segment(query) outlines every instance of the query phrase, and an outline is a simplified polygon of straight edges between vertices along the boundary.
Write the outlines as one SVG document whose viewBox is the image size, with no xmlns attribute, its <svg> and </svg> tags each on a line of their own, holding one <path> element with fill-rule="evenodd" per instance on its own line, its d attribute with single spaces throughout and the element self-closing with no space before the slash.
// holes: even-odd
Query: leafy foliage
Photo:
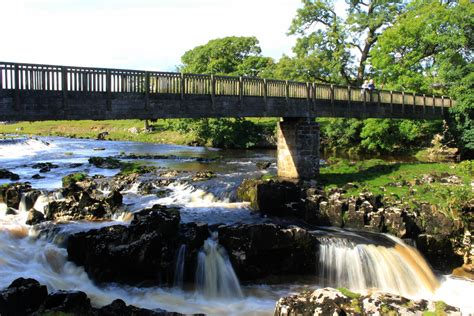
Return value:
<svg viewBox="0 0 474 316">
<path fill-rule="evenodd" d="M 182 72 L 206 74 L 246 76 L 258 76 L 262 70 L 273 64 L 273 59 L 268 57 L 261 56 L 261 49 L 258 40 L 254 37 L 233 37 L 228 37 L 210 40 L 207 44 L 196 47 L 186 52 L 181 58 L 183 64 L 178 69 Z"/>
</svg>

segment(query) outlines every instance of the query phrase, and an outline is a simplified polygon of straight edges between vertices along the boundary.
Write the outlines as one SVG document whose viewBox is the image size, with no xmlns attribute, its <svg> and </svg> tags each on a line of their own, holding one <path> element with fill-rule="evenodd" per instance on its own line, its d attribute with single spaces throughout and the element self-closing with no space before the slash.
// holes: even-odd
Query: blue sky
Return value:
<svg viewBox="0 0 474 316">
<path fill-rule="evenodd" d="M 285 35 L 297 10 L 301 4 L 300 0 L 137 0 L 0 0 L 0 11 L 2 15 L 0 22 L 1 35 L 0 48 L 0 60 L 7 61 L 85 66 L 109 67 L 173 71 L 180 62 L 181 55 L 186 51 L 198 45 L 204 44 L 211 39 L 228 36 L 255 36 L 259 39 L 264 55 L 277 59 L 284 54 L 290 54 L 296 38 Z"/>
</svg>

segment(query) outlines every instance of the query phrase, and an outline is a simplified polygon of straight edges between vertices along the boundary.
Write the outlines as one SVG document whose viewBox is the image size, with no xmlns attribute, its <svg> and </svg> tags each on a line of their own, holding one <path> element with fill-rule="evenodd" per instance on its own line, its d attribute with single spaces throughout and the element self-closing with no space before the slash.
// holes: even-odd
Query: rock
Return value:
<svg viewBox="0 0 474 316">
<path fill-rule="evenodd" d="M 87 296 L 87 294 L 81 291 L 58 291 L 48 295 L 46 299 L 41 307 L 41 313 L 51 313 L 56 312 L 71 313 L 75 315 L 90 315 L 92 312 L 92 308 L 90 300 Z"/>
<path fill-rule="evenodd" d="M 128 132 L 134 134 L 139 134 L 139 129 L 136 127 L 132 127 L 128 129 Z"/>
<path fill-rule="evenodd" d="M 32 166 L 33 169 L 40 169 L 39 172 L 41 173 L 45 173 L 51 171 L 51 169 L 56 168 L 60 167 L 59 166 L 51 163 L 50 162 L 46 162 L 44 163 L 37 163 Z"/>
<path fill-rule="evenodd" d="M 121 193 L 117 190 L 112 190 L 107 196 L 104 201 L 108 204 L 111 209 L 116 208 L 122 205 L 123 199 L 123 197 Z"/>
<path fill-rule="evenodd" d="M 318 242 L 316 238 L 305 230 L 297 227 L 290 228 L 286 228 L 273 224 L 257 224 L 253 225 L 244 225 L 218 226 L 219 243 L 227 250 L 234 269 L 240 280 L 253 280 L 273 275 L 302 274 L 310 274 L 315 273 L 317 257 L 315 253 L 316 246 Z"/>
<path fill-rule="evenodd" d="M 38 174 L 36 174 L 34 175 L 30 178 L 35 179 L 41 179 L 46 178 Z"/>
<path fill-rule="evenodd" d="M 351 292 L 345 289 L 338 290 L 331 288 L 325 288 L 312 291 L 305 291 L 296 295 L 280 298 L 277 303 L 274 314 L 283 316 L 292 315 L 398 315 L 420 315 L 426 312 L 431 312 L 437 315 L 461 315 L 459 308 L 452 307 L 442 302 L 432 302 L 424 300 L 412 300 L 396 295 L 385 293 L 377 292 L 367 295 L 362 295 Z"/>
<path fill-rule="evenodd" d="M 367 213 L 369 213 L 372 207 L 366 200 L 361 205 L 361 200 L 352 198 L 348 200 L 348 207 L 347 211 L 343 214 L 344 226 L 346 228 L 364 229 L 365 223 L 365 217 Z"/>
<path fill-rule="evenodd" d="M 76 184 L 76 182 L 82 181 L 87 178 L 87 174 L 83 173 L 74 173 L 63 177 L 62 180 L 62 186 L 65 188 L 70 186 Z"/>
<path fill-rule="evenodd" d="M 179 224 L 180 216 L 176 209 L 156 205 L 151 208 L 135 213 L 134 218 L 129 226 L 117 225 L 75 234 L 69 237 L 67 248 L 69 260 L 83 266 L 92 279 L 98 282 L 121 282 L 133 284 L 139 282 L 148 282 L 152 284 L 165 283 L 171 281 L 174 270 L 174 262 L 175 254 L 178 248 Z"/>
<path fill-rule="evenodd" d="M 384 224 L 388 233 L 389 233 L 400 238 L 405 238 L 407 234 L 406 226 L 403 219 L 404 213 L 402 209 L 395 207 L 389 207 L 385 209 L 384 216 Z"/>
<path fill-rule="evenodd" d="M 7 207 L 7 209 L 5 213 L 5 215 L 16 215 L 18 214 L 17 210 L 14 209 L 10 207 Z"/>
<path fill-rule="evenodd" d="M 256 167 L 261 170 L 267 169 L 271 166 L 271 162 L 269 161 L 257 161 L 256 163 Z"/>
<path fill-rule="evenodd" d="M 433 267 L 441 271 L 450 273 L 453 269 L 462 265 L 463 261 L 462 255 L 458 255 L 454 249 L 453 244 L 449 239 L 442 236 L 433 235 L 427 234 L 419 234 L 416 239 L 416 245 L 418 250 L 423 254 Z"/>
<path fill-rule="evenodd" d="M 7 207 L 11 207 L 18 210 L 21 199 L 23 193 L 31 191 L 31 185 L 27 182 L 25 183 L 14 183 L 2 186 L 0 186 L 0 203 L 6 203 Z"/>
<path fill-rule="evenodd" d="M 26 222 L 27 225 L 35 225 L 45 220 L 44 214 L 34 209 L 30 209 L 30 211 L 28 211 L 28 214 Z"/>
<path fill-rule="evenodd" d="M 96 140 L 105 140 L 106 136 L 110 134 L 109 133 L 105 131 L 106 132 L 102 132 L 97 135 Z"/>
<path fill-rule="evenodd" d="M 20 179 L 19 175 L 16 174 L 5 169 L 0 169 L 0 179 L 10 179 L 12 181 L 16 181 Z"/>
<path fill-rule="evenodd" d="M 154 310 L 150 310 L 136 307 L 132 305 L 126 305 L 124 301 L 120 299 L 115 299 L 111 304 L 104 306 L 98 310 L 98 316 L 114 316 L 118 315 L 125 316 L 151 316 L 182 315 L 177 313 L 170 313 L 163 310 L 158 309 Z"/>
<path fill-rule="evenodd" d="M 46 286 L 42 285 L 37 281 L 33 279 L 18 278 L 11 283 L 8 287 L 0 292 L 0 315 L 11 316 L 20 316 L 30 314 L 38 309 L 48 295 Z"/>
<path fill-rule="evenodd" d="M 295 210 L 294 206 L 301 202 L 300 195 L 300 190 L 295 183 L 284 181 L 275 181 L 272 180 L 256 184 L 256 201 L 251 201 L 251 205 L 255 206 L 261 213 L 274 216 L 291 215 Z"/>
<path fill-rule="evenodd" d="M 99 168 L 110 169 L 118 169 L 122 167 L 122 163 L 117 159 L 112 157 L 104 157 L 106 158 L 100 157 L 90 157 L 88 161 L 91 164 Z"/>
<path fill-rule="evenodd" d="M 197 171 L 193 177 L 192 176 L 192 181 L 201 181 L 210 179 L 214 177 L 216 177 L 215 176 L 214 172 L 210 171 Z"/>
</svg>

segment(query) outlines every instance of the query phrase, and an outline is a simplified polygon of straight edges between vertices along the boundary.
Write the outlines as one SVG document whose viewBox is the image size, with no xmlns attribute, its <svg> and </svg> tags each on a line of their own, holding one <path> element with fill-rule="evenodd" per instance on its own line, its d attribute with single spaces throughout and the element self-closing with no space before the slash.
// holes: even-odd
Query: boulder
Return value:
<svg viewBox="0 0 474 316">
<path fill-rule="evenodd" d="M 127 305 L 124 301 L 120 299 L 115 299 L 111 304 L 104 306 L 98 310 L 97 314 L 100 316 L 114 316 L 118 315 L 125 316 L 167 316 L 180 315 L 182 314 L 168 312 L 160 309 L 150 310 L 136 307 L 132 305 Z"/>
<path fill-rule="evenodd" d="M 28 212 L 26 223 L 28 225 L 35 225 L 44 221 L 45 219 L 44 214 L 34 209 L 30 209 Z"/>
<path fill-rule="evenodd" d="M 247 225 L 218 226 L 218 230 L 219 242 L 227 251 L 234 269 L 240 279 L 245 280 L 253 280 L 273 275 L 302 274 L 310 274 L 315 272 L 317 256 L 315 250 L 318 242 L 316 238 L 305 230 L 297 227 L 286 228 L 273 224 L 263 224 Z"/>
<path fill-rule="evenodd" d="M 39 169 L 40 174 L 41 173 L 45 173 L 51 171 L 51 169 L 55 168 L 59 168 L 59 166 L 49 162 L 46 162 L 42 163 L 37 163 L 32 166 L 33 169 Z"/>
<path fill-rule="evenodd" d="M 91 164 L 99 168 L 112 169 L 117 169 L 122 167 L 122 163 L 118 159 L 111 157 L 90 157 L 88 161 Z"/>
<path fill-rule="evenodd" d="M 54 312 L 58 312 L 69 313 L 76 315 L 90 315 L 92 312 L 92 308 L 90 300 L 87 296 L 87 294 L 81 291 L 58 291 L 52 293 L 48 295 L 41 307 L 41 312 L 54 314 Z"/>
<path fill-rule="evenodd" d="M 459 308 L 452 307 L 442 302 L 435 302 L 423 300 L 412 300 L 393 294 L 377 292 L 367 295 L 362 295 L 351 292 L 346 289 L 323 288 L 312 291 L 305 291 L 296 295 L 280 298 L 277 302 L 274 314 L 275 316 L 300 315 L 403 315 L 420 315 L 430 311 L 433 315 L 461 315 Z"/>
<path fill-rule="evenodd" d="M 10 179 L 12 181 L 16 181 L 20 179 L 19 175 L 16 174 L 5 169 L 0 169 L 0 179 Z"/>
<path fill-rule="evenodd" d="M 31 186 L 28 182 L 24 183 L 14 183 L 5 185 L 0 187 L 0 203 L 6 203 L 7 207 L 11 207 L 18 210 L 21 199 L 22 194 L 27 192 L 32 191 Z"/>
<path fill-rule="evenodd" d="M 46 298 L 48 294 L 46 286 L 42 285 L 37 281 L 33 279 L 18 278 L 11 283 L 8 287 L 0 292 L 0 315 L 11 316 L 20 316 L 29 314 L 37 310 Z"/>
<path fill-rule="evenodd" d="M 166 283 L 173 279 L 175 253 L 179 246 L 178 238 L 180 214 L 176 209 L 156 205 L 151 208 L 135 213 L 134 218 L 129 226 L 117 225 L 71 235 L 68 240 L 67 248 L 69 260 L 83 266 L 92 279 L 98 282 L 121 282 L 133 284 L 140 282 L 148 282 L 152 284 Z"/>
</svg>

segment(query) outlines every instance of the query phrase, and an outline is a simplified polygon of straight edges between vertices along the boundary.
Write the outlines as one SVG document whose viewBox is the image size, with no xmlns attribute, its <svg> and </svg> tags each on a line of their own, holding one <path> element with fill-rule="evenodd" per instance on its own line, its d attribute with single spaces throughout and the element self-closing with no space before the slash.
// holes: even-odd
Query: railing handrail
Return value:
<svg viewBox="0 0 474 316">
<path fill-rule="evenodd" d="M 0 61 L 0 89 L 2 89 L 1 84 L 1 69 L 5 69 L 9 66 L 13 67 L 17 66 L 21 67 L 26 67 L 27 70 L 35 70 L 27 67 L 40 68 L 38 71 L 44 70 L 50 72 L 57 72 L 58 74 L 65 70 L 72 74 L 78 74 L 77 70 L 82 70 L 86 73 L 97 73 L 109 75 L 120 75 L 121 72 L 133 75 L 145 76 L 150 75 L 154 77 L 159 77 L 160 75 L 178 78 L 183 78 L 187 79 L 194 78 L 201 78 L 217 80 L 231 80 L 237 82 L 241 81 L 246 82 L 256 82 L 268 85 L 275 83 L 286 86 L 287 88 L 296 86 L 307 87 L 321 87 L 330 88 L 332 92 L 336 89 L 362 90 L 363 88 L 349 85 L 331 84 L 316 82 L 305 82 L 246 76 L 237 76 L 217 75 L 156 71 L 139 70 L 133 69 L 107 68 L 76 66 L 41 64 L 10 62 L 4 62 Z M 399 91 L 376 89 L 372 91 L 367 90 L 367 94 L 372 94 L 375 92 L 379 95 L 383 93 L 414 97 L 421 97 L 426 98 L 441 99 L 444 105 L 444 99 L 448 99 L 451 105 L 453 101 L 450 97 L 435 95 L 418 94 L 406 91 Z M 61 90 L 58 85 L 57 90 Z M 433 104 L 437 103 L 433 99 Z M 52 68 L 50 69 L 42 69 L 44 68 Z M 352 97 L 349 94 L 348 98 Z M 285 97 L 292 97 L 287 95 Z M 22 68 L 21 70 L 26 70 Z M 416 99 L 414 103 L 416 104 Z"/>
</svg>

